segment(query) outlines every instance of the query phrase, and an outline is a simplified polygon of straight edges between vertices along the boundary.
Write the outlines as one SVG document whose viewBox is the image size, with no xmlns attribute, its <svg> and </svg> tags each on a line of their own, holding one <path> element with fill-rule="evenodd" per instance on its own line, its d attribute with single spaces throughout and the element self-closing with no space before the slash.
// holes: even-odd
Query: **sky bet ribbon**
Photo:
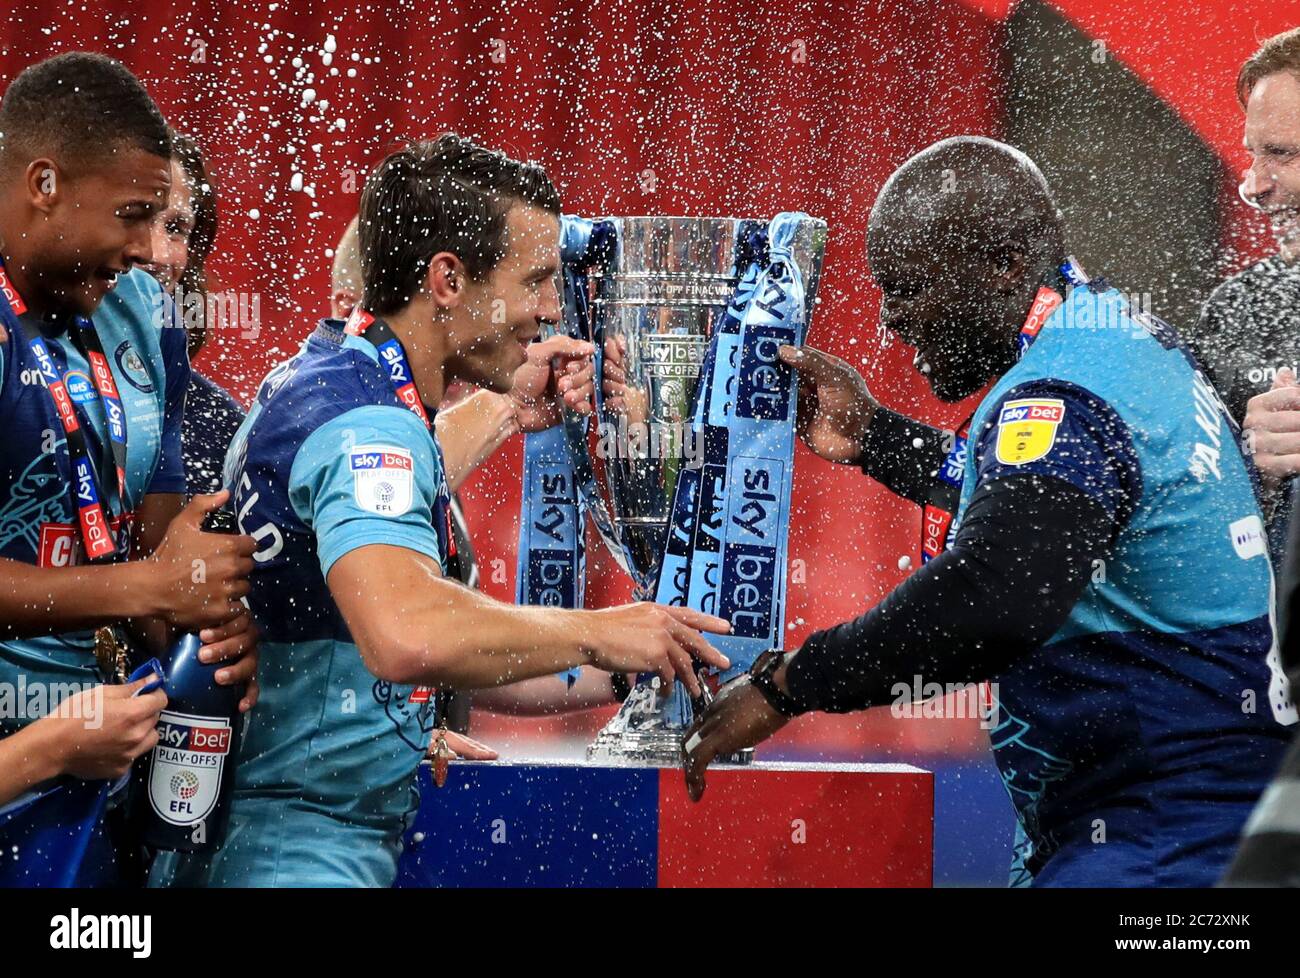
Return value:
<svg viewBox="0 0 1300 978">
<path fill-rule="evenodd" d="M 89 399 L 102 401 L 110 440 L 109 450 L 105 451 L 97 474 L 87 442 L 99 443 L 89 425 L 82 425 L 67 387 L 66 374 L 52 355 L 44 337 L 38 334 L 25 339 L 36 360 L 64 432 L 69 458 L 69 485 L 87 559 L 96 561 L 124 556 L 126 534 L 115 540 L 115 532 L 129 523 L 130 502 L 126 482 L 127 434 L 124 408 L 100 341 L 91 320 L 77 315 L 69 337 L 87 359 L 95 379 Z M 17 339 L 27 336 L 17 317 L 28 309 L 0 266 L 0 289 L 5 301 L 0 304 L 0 320 Z M 100 489 L 99 473 L 115 471 L 120 518 L 110 521 L 105 511 L 110 505 Z"/>
<path fill-rule="evenodd" d="M 709 638 L 733 663 L 721 680 L 743 673 L 764 650 L 783 645 L 788 541 L 798 377 L 777 358 L 780 345 L 802 345 L 806 325 L 804 280 L 791 249 L 802 213 L 782 213 L 768 224 L 765 250 L 760 228 L 749 248 L 755 259 L 744 272 L 728 309 L 713 334 L 701 373 L 691 433 L 704 448 L 702 466 L 683 470 L 676 486 L 669 537 L 654 598 L 661 603 L 687 606 L 728 619 L 733 631 Z M 671 718 L 685 723 L 690 702 L 678 684 L 665 708 Z"/>
<path fill-rule="evenodd" d="M 953 518 L 959 502 L 966 461 L 971 414 L 956 434 L 953 445 L 944 460 L 923 511 L 921 530 L 921 563 L 926 563 L 944 551 L 950 545 L 953 532 Z M 1046 323 L 1064 300 L 1059 291 L 1041 285 L 1017 338 L 1018 357 L 1023 357 Z M 1090 280 L 1077 261 L 1071 256 L 1059 267 L 1059 272 L 1071 288 L 1087 285 Z"/>
<path fill-rule="evenodd" d="M 568 437 L 563 423 L 544 431 L 525 434 L 522 500 L 516 579 L 516 603 L 523 605 L 581 608 L 584 600 L 585 572 L 585 507 L 578 489 Z M 574 339 L 591 340 L 587 288 L 587 271 L 595 259 L 591 252 L 594 223 L 590 220 L 565 214 L 561 219 L 561 295 L 563 306 L 562 330 Z M 559 674 L 571 687 L 581 672 L 578 667 Z M 596 376 L 600 377 L 600 360 L 596 359 Z"/>
</svg>

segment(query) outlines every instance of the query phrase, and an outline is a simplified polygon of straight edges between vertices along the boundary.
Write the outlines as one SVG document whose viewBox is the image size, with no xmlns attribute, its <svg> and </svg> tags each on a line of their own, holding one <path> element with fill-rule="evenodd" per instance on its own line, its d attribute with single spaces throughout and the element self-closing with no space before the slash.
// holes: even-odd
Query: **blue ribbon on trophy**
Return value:
<svg viewBox="0 0 1300 978">
<path fill-rule="evenodd" d="M 691 479 L 689 469 L 679 477 L 673 508 L 673 521 L 656 591 L 656 601 L 686 605 L 728 619 L 732 634 L 709 638 L 733 663 L 720 678 L 724 681 L 747 671 L 760 653 L 783 644 L 788 539 L 797 399 L 797 375 L 780 361 L 777 352 L 782 345 L 801 346 L 806 329 L 805 282 L 791 249 L 803 213 L 782 213 L 772 220 L 767 232 L 766 269 L 761 254 L 749 265 L 710 343 L 698 389 L 692 436 L 704 449 L 698 480 Z M 689 699 L 676 687 L 665 710 L 672 722 L 687 726 L 691 720 Z"/>
<path fill-rule="evenodd" d="M 583 606 L 585 586 L 584 504 L 577 486 L 568 438 L 562 424 L 550 429 L 525 435 L 521 523 L 517 559 L 516 604 L 579 608 Z M 594 221 L 565 215 L 561 223 L 561 290 L 564 332 L 576 339 L 591 339 L 586 276 Z M 576 682 L 580 667 L 559 674 L 571 686 Z"/>
<path fill-rule="evenodd" d="M 598 445 L 587 419 L 567 410 L 563 427 L 529 438 L 525 454 L 525 511 L 520 540 L 519 600 L 538 603 L 546 581 L 537 569 L 551 561 L 580 575 L 583 508 L 602 539 L 633 579 L 637 597 L 696 608 L 729 619 L 733 634 L 711 638 L 733 662 L 722 680 L 746 670 L 757 655 L 783 641 L 787 546 L 796 405 L 796 376 L 776 356 L 780 345 L 802 343 L 824 252 L 826 224 L 801 213 L 783 213 L 769 222 L 733 218 L 615 217 L 593 221 L 564 217 L 562 224 L 564 330 L 595 345 Z M 588 753 L 613 759 L 674 762 L 693 707 L 679 685 L 666 700 L 657 695 L 657 678 L 643 677 Z M 573 535 L 542 535 L 541 530 L 573 516 Z M 608 379 L 623 385 L 617 406 L 603 392 Z M 576 486 L 576 497 L 547 492 L 559 486 Z"/>
</svg>

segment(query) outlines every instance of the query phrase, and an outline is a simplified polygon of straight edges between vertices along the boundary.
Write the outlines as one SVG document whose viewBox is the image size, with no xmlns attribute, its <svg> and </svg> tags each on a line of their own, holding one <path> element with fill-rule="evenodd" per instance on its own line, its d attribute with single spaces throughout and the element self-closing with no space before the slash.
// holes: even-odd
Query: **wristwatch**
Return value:
<svg viewBox="0 0 1300 978">
<path fill-rule="evenodd" d="M 794 717 L 804 712 L 795 699 L 777 687 L 773 678 L 776 671 L 794 653 L 786 653 L 779 649 L 770 649 L 761 654 L 754 662 L 749 673 L 750 684 L 759 690 L 772 708 L 785 717 Z"/>
</svg>

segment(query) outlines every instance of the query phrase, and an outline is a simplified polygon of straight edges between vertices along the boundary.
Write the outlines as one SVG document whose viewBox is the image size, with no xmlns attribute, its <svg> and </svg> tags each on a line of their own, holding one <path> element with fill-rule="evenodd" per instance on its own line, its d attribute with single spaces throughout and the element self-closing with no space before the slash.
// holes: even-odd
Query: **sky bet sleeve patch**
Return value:
<svg viewBox="0 0 1300 978">
<path fill-rule="evenodd" d="M 999 415 L 996 448 L 996 457 L 999 462 L 1010 465 L 1022 465 L 1037 461 L 1047 456 L 1055 443 L 1058 429 L 1066 415 L 1065 402 L 1059 399 L 1021 399 L 1004 402 Z"/>
<path fill-rule="evenodd" d="M 1066 381 L 1047 379 L 1023 383 L 1006 392 L 999 405 L 990 412 L 978 432 L 971 430 L 976 485 L 1008 477 L 1046 477 L 1068 482 L 1100 504 L 1119 526 L 1125 525 L 1142 495 L 1142 474 L 1131 431 L 1115 409 L 1084 388 Z"/>
<path fill-rule="evenodd" d="M 327 575 L 335 561 L 356 548 L 372 545 L 398 546 L 425 554 L 442 564 L 444 557 L 434 523 L 434 511 L 443 490 L 444 478 L 436 447 L 422 421 L 407 409 L 388 405 L 366 405 L 346 412 L 324 423 L 307 437 L 299 447 L 290 471 L 289 498 L 295 514 L 314 534 L 322 574 Z"/>
<path fill-rule="evenodd" d="M 349 455 L 349 465 L 354 481 L 353 488 L 356 504 L 362 510 L 386 517 L 396 517 L 404 515 L 411 508 L 414 464 L 411 453 L 399 447 L 386 445 L 366 445 L 353 448 Z"/>
</svg>

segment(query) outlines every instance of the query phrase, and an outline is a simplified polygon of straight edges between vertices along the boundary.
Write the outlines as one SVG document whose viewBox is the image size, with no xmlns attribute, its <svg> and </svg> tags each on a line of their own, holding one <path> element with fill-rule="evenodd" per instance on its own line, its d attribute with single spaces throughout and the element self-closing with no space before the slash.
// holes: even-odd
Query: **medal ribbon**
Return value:
<svg viewBox="0 0 1300 978">
<path fill-rule="evenodd" d="M 71 490 L 86 555 L 91 562 L 125 556 L 125 543 L 114 540 L 113 525 L 121 525 L 127 520 L 110 522 L 105 512 L 104 496 L 87 445 L 87 438 L 67 389 L 66 371 L 59 367 L 42 336 L 35 334 L 26 340 L 37 362 L 65 434 L 72 478 Z M 93 396 L 102 402 L 110 439 L 110 452 L 106 452 L 102 469 L 115 469 L 118 498 L 124 517 L 131 510 L 126 481 L 127 433 L 124 408 L 100 340 L 90 319 L 78 315 L 71 336 L 86 356 L 95 378 Z M 0 319 L 18 336 L 26 335 L 17 319 L 28 308 L 0 265 L 0 291 L 6 300 L 0 304 Z"/>
</svg>

